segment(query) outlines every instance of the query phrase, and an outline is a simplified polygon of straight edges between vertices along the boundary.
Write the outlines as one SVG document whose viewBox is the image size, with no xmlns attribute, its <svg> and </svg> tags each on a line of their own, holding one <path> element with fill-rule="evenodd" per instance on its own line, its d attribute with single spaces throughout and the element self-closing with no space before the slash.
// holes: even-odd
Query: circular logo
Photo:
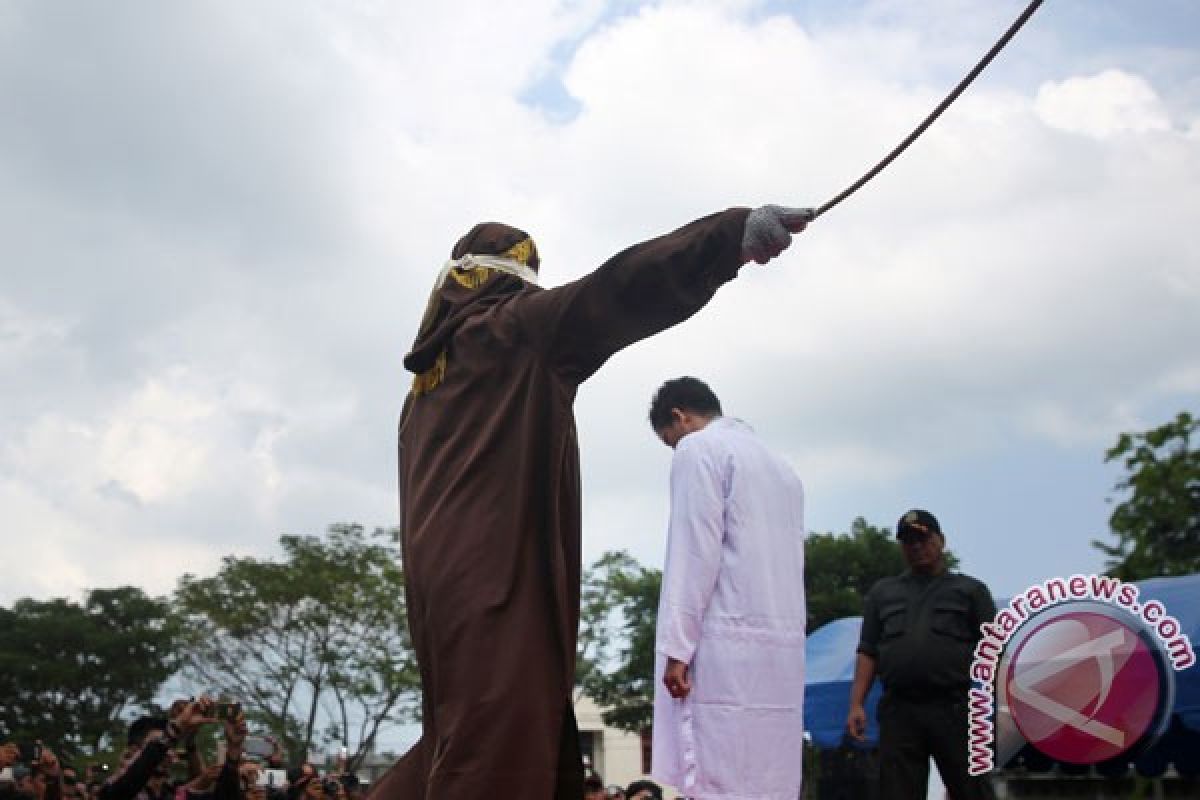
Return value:
<svg viewBox="0 0 1200 800">
<path fill-rule="evenodd" d="M 1009 711 L 1023 737 L 1040 751 L 1060 761 L 1077 764 L 1092 764 L 1118 757 L 1156 734 L 1166 709 L 1169 674 L 1160 653 L 1140 624 L 1123 614 L 1089 605 L 1086 609 L 1067 607 L 1043 621 L 1034 621 L 1010 659 L 1006 676 Z"/>
</svg>

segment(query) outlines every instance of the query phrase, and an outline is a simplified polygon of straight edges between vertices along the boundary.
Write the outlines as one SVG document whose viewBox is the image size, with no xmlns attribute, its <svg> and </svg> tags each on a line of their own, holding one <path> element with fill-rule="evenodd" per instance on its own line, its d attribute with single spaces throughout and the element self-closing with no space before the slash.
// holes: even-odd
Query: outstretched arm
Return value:
<svg viewBox="0 0 1200 800">
<path fill-rule="evenodd" d="M 513 304 L 510 310 L 520 338 L 544 354 L 567 377 L 581 383 L 615 353 L 633 343 L 686 320 L 706 304 L 721 286 L 736 276 L 742 265 L 752 260 L 763 263 L 782 252 L 791 241 L 791 233 L 802 231 L 812 212 L 767 205 L 752 212 L 745 208 L 732 208 L 697 220 L 671 233 L 629 247 L 586 276 L 561 287 L 529 294 Z"/>
</svg>

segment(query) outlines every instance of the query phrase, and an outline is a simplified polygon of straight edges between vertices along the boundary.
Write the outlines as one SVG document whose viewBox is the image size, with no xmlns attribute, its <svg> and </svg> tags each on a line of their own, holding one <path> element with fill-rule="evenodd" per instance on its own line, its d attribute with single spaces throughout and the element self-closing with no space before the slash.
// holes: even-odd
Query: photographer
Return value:
<svg viewBox="0 0 1200 800">
<path fill-rule="evenodd" d="M 173 755 L 152 771 L 147 781 L 142 795 L 150 800 L 172 800 L 174 793 L 170 778 L 171 766 L 175 760 Z"/>
<path fill-rule="evenodd" d="M 213 790 L 213 800 L 242 800 L 241 772 L 240 767 L 243 754 L 243 747 L 247 733 L 245 718 L 239 706 L 235 706 L 232 714 L 225 717 L 223 721 L 226 746 L 225 751 L 225 759 Z"/>
<path fill-rule="evenodd" d="M 19 758 L 19 749 L 15 744 L 6 742 L 0 745 L 0 800 L 14 800 L 17 796 L 17 789 L 12 768 Z"/>
<path fill-rule="evenodd" d="M 57 758 L 48 748 L 42 747 L 39 742 L 37 751 L 38 755 L 32 767 L 33 785 L 35 796 L 40 800 L 63 800 L 63 789 L 61 769 Z"/>
<path fill-rule="evenodd" d="M 257 785 L 262 771 L 259 765 L 253 761 L 243 760 L 238 769 L 240 789 L 242 800 L 265 800 L 265 791 L 264 787 Z"/>
<path fill-rule="evenodd" d="M 323 781 L 312 764 L 306 762 L 299 767 L 289 769 L 286 796 L 287 800 L 326 800 Z"/>
<path fill-rule="evenodd" d="M 223 766 L 218 764 L 214 764 L 203 769 L 200 774 L 178 788 L 175 794 L 175 800 L 198 800 L 212 796 Z"/>
<path fill-rule="evenodd" d="M 24 800 L 63 800 L 61 767 L 55 755 L 39 743 L 21 746 L 10 742 L 0 746 L 0 770 L 8 770 L 12 780 L 6 779 L 0 787 L 0 797 Z"/>
<path fill-rule="evenodd" d="M 195 777 L 176 792 L 174 800 L 244 800 L 244 793 L 246 772 L 244 768 L 253 766 L 241 763 L 247 728 L 240 706 L 234 706 L 222 713 L 225 739 L 225 758 L 222 764 L 203 767 L 203 760 L 191 759 L 193 764 L 198 762 L 203 768 L 201 774 Z"/>
<path fill-rule="evenodd" d="M 63 791 L 63 796 L 64 800 L 87 800 L 86 795 L 86 787 L 79 779 L 77 771 L 73 765 L 62 762 L 61 767 Z"/>
<path fill-rule="evenodd" d="M 363 794 L 363 787 L 357 775 L 351 772 L 343 772 L 338 778 L 343 788 L 344 795 L 347 800 L 362 800 Z"/>
<path fill-rule="evenodd" d="M 215 721 L 208 716 L 213 711 L 213 702 L 206 697 L 201 697 L 198 701 L 173 704 L 170 718 L 140 717 L 129 726 L 128 745 L 122 757 L 120 770 L 103 784 L 99 792 L 99 800 L 164 800 L 164 793 L 170 793 L 166 783 L 170 764 L 174 761 L 173 748 L 182 740 L 191 739 L 203 724 Z"/>
<path fill-rule="evenodd" d="M 181 735 L 182 755 L 186 764 L 186 773 L 188 782 L 194 781 L 202 776 L 205 772 L 206 766 L 204 758 L 197 745 L 196 738 L 199 728 L 195 728 L 191 733 L 185 733 Z M 174 701 L 167 715 L 174 718 L 191 700 L 181 699 Z"/>
</svg>

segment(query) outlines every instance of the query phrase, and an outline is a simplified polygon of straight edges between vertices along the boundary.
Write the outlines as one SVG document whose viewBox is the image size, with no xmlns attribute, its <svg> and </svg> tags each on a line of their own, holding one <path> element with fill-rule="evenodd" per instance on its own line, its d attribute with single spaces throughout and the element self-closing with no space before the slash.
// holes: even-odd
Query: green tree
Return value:
<svg viewBox="0 0 1200 800">
<path fill-rule="evenodd" d="M 602 709 L 605 723 L 616 728 L 637 733 L 649 728 L 653 714 L 655 629 L 661 582 L 661 571 L 643 566 L 625 552 L 605 552 L 585 573 L 582 597 L 580 648 L 577 671 L 577 684 Z"/>
<path fill-rule="evenodd" d="M 1109 557 L 1106 565 L 1110 575 L 1128 581 L 1160 576 L 1200 573 L 1200 452 L 1190 441 L 1200 428 L 1200 419 L 1182 411 L 1173 421 L 1145 432 L 1120 434 L 1115 445 L 1106 452 L 1105 462 L 1120 461 L 1127 473 L 1113 487 L 1126 496 L 1115 507 L 1109 521 L 1110 532 L 1117 540 L 1115 546 L 1093 540 L 1093 545 Z"/>
<path fill-rule="evenodd" d="M 810 534 L 805 540 L 805 575 L 807 618 L 807 628 L 809 633 L 830 621 L 844 617 L 862 615 L 864 596 L 880 578 L 901 574 L 906 568 L 904 557 L 890 529 L 870 525 L 862 516 L 853 520 L 849 534 L 826 533 Z M 948 549 L 944 554 L 948 568 L 955 569 L 960 561 Z"/>
<path fill-rule="evenodd" d="M 185 673 L 190 679 L 243 702 L 249 718 L 269 728 L 293 757 L 308 752 L 319 739 L 348 748 L 351 770 L 369 753 L 385 723 L 412 718 L 419 679 L 406 625 L 403 579 L 395 531 L 376 530 L 368 536 L 360 525 L 331 525 L 326 537 L 284 535 L 279 539 L 284 555 L 282 562 L 227 556 L 215 577 L 182 577 L 175 600 L 192 633 Z"/>
<path fill-rule="evenodd" d="M 11 609 L 0 609 L 0 724 L 12 738 L 41 739 L 69 758 L 99 753 L 122 735 L 126 717 L 135 712 L 152 710 L 154 696 L 179 666 L 180 625 L 166 600 L 147 596 L 138 588 L 124 587 L 88 591 L 83 606 L 62 598 L 40 601 L 27 598 L 18 600 Z"/>
</svg>

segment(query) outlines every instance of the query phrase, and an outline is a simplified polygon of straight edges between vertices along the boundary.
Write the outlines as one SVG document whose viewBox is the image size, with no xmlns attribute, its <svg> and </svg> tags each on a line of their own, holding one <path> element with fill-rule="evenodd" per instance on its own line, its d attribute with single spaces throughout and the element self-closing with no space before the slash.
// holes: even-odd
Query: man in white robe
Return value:
<svg viewBox="0 0 1200 800">
<path fill-rule="evenodd" d="M 661 440 L 675 450 L 671 471 L 671 512 L 656 641 L 656 684 L 651 775 L 695 800 L 795 800 L 800 794 L 803 722 L 805 620 L 803 491 L 800 480 L 784 460 L 767 449 L 744 422 L 722 416 L 719 401 L 703 382 L 686 376 L 662 385 L 651 404 L 650 421 Z"/>
</svg>

